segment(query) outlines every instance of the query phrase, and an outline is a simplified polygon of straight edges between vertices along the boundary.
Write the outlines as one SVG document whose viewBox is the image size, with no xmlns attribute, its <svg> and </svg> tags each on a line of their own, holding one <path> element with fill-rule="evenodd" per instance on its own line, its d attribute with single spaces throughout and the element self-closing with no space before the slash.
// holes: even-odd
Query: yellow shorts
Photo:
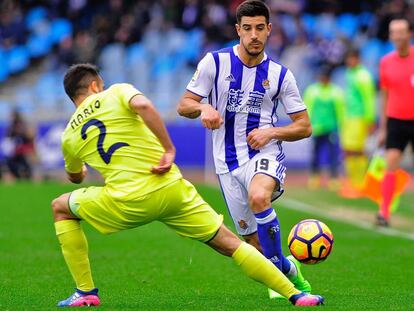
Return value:
<svg viewBox="0 0 414 311">
<path fill-rule="evenodd" d="M 351 118 L 345 120 L 343 129 L 341 132 L 341 145 L 343 150 L 347 151 L 351 151 L 360 152 L 365 150 L 366 142 L 368 136 L 368 132 L 369 128 L 365 121 L 361 118 Z"/>
<path fill-rule="evenodd" d="M 107 234 L 143 225 L 156 220 L 164 223 L 181 236 L 188 237 L 204 242 L 206 242 L 213 238 L 221 225 L 223 221 L 223 216 L 218 214 L 205 202 L 191 183 L 184 179 L 180 179 L 161 189 L 131 201 L 123 201 L 115 200 L 107 194 L 105 187 L 91 187 L 78 189 L 72 192 L 69 199 L 69 205 L 72 212 L 78 217 L 86 221 L 102 233 Z"/>
</svg>

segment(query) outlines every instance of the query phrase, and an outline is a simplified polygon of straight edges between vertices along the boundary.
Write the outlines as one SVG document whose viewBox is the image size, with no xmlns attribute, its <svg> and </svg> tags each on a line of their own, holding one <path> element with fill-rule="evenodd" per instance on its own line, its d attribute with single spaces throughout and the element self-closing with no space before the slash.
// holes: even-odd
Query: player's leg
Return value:
<svg viewBox="0 0 414 311">
<path fill-rule="evenodd" d="M 377 220 L 377 224 L 383 226 L 388 226 L 390 215 L 390 207 L 396 187 L 396 171 L 399 169 L 403 152 L 411 138 L 409 134 L 411 130 L 404 121 L 389 118 L 387 122 L 386 151 L 385 155 L 386 161 L 386 171 L 381 185 L 382 197 L 382 201 L 380 205 L 380 211 Z"/>
<path fill-rule="evenodd" d="M 338 134 L 335 132 L 333 132 L 328 135 L 328 143 L 327 141 L 328 147 L 329 168 L 330 174 L 330 179 L 328 183 L 328 188 L 333 191 L 337 191 L 339 188 L 338 174 L 339 166 L 339 147 L 338 142 L 339 144 Z"/>
<path fill-rule="evenodd" d="M 249 187 L 248 196 L 250 207 L 255 215 L 257 226 L 257 230 L 258 236 L 264 255 L 278 267 L 283 273 L 287 273 L 290 268 L 290 262 L 283 256 L 280 238 L 280 226 L 278 218 L 275 211 L 271 206 L 271 199 L 274 189 L 279 186 L 278 181 L 268 175 L 262 174 L 256 174 L 252 179 Z"/>
<path fill-rule="evenodd" d="M 256 230 L 256 232 L 248 235 L 244 235 L 242 236 L 245 241 L 249 244 L 256 248 L 259 252 L 263 253 L 262 247 L 261 247 L 257 232 Z"/>
<path fill-rule="evenodd" d="M 288 279 L 269 261 L 258 251 L 252 246 L 240 240 L 237 236 L 227 229 L 223 224 L 222 216 L 217 214 L 200 196 L 192 184 L 185 180 L 181 180 L 158 192 L 158 194 L 151 199 L 159 206 L 160 213 L 157 219 L 164 223 L 180 235 L 187 237 L 206 243 L 224 255 L 231 256 L 250 277 L 269 286 L 278 290 L 288 298 L 295 294 L 300 293 Z M 304 298 L 300 295 L 292 298 L 293 302 L 298 304 L 300 300 L 294 301 L 298 297 L 304 300 L 313 301 L 314 304 L 321 303 L 321 299 L 314 296 Z"/>
<path fill-rule="evenodd" d="M 363 185 L 365 175 L 368 164 L 368 160 L 364 152 L 367 138 L 368 136 L 368 127 L 363 119 L 359 118 L 352 118 L 347 120 L 347 126 L 343 129 L 344 132 L 342 138 L 342 146 L 345 156 L 344 162 L 345 172 L 347 179 L 341 192 L 342 196 L 350 198 L 356 198 L 361 196 L 360 191 Z"/>
<path fill-rule="evenodd" d="M 321 183 L 320 172 L 320 159 L 321 149 L 323 137 L 321 136 L 316 136 L 312 138 L 313 145 L 311 159 L 311 175 L 309 178 L 308 183 L 308 187 L 311 189 L 315 189 L 319 188 Z"/>
<path fill-rule="evenodd" d="M 98 290 L 95 288 L 91 273 L 88 255 L 88 244 L 86 238 L 80 225 L 79 220 L 70 210 L 69 205 L 69 201 L 70 193 L 66 193 L 57 198 L 52 201 L 52 209 L 55 222 L 55 226 L 56 234 L 60 244 L 64 258 L 76 284 L 77 291 L 67 299 L 57 304 L 60 306 L 72 306 L 95 305 L 100 305 L 98 294 Z"/>
<path fill-rule="evenodd" d="M 257 236 L 257 226 L 254 215 L 249 207 L 249 203 L 247 199 L 248 195 L 246 187 L 231 173 L 224 174 L 218 175 L 218 178 L 221 189 L 229 214 L 239 235 L 243 237 L 246 242 L 256 247 L 260 251 L 262 251 Z M 243 170 L 248 169 L 244 166 L 239 169 Z"/>
<path fill-rule="evenodd" d="M 283 193 L 280 183 L 284 178 L 285 167 L 274 159 L 265 156 L 254 161 L 250 162 L 244 176 L 244 181 L 248 189 L 248 197 L 250 208 L 254 213 L 257 225 L 258 238 L 264 255 L 290 279 L 300 291 L 311 292 L 311 287 L 309 281 L 305 280 L 301 272 L 299 263 L 291 258 L 286 258 L 283 254 L 281 240 L 279 220 L 275 211 L 270 203 Z"/>
<path fill-rule="evenodd" d="M 208 241 L 207 244 L 220 253 L 226 256 L 232 257 L 244 273 L 252 279 L 261 283 L 281 294 L 288 299 L 295 305 L 312 306 L 322 304 L 324 300 L 321 296 L 306 294 L 298 290 L 294 286 L 279 269 L 278 269 L 255 248 L 247 243 L 241 241 L 229 230 L 222 224 L 217 233 L 212 240 Z"/>
<path fill-rule="evenodd" d="M 380 207 L 380 212 L 377 219 L 377 224 L 383 226 L 388 226 L 390 215 L 390 208 L 392 200 L 396 187 L 396 171 L 400 166 L 402 158 L 402 152 L 398 149 L 393 148 L 391 149 L 387 149 L 385 154 L 386 162 L 386 172 L 384 176 L 383 180 L 381 184 L 382 197 L 382 201 Z"/>
</svg>

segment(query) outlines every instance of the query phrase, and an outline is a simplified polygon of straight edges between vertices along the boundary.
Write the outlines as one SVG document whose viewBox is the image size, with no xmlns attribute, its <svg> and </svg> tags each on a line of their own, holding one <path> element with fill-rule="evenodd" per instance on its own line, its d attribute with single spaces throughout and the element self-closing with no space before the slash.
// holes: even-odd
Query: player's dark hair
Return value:
<svg viewBox="0 0 414 311">
<path fill-rule="evenodd" d="M 346 57 L 354 57 L 360 59 L 360 53 L 359 49 L 352 47 L 354 48 L 350 48 L 346 53 Z"/>
<path fill-rule="evenodd" d="M 331 78 L 333 70 L 334 70 L 333 66 L 328 64 L 322 64 L 319 68 L 318 73 L 320 77 L 325 77 L 329 79 Z"/>
<path fill-rule="evenodd" d="M 88 63 L 82 63 L 80 64 L 76 64 L 69 67 L 65 74 L 64 79 L 64 88 L 67 95 L 73 100 L 81 94 L 85 93 L 85 92 L 92 81 L 99 77 L 99 69 L 95 65 Z"/>
<path fill-rule="evenodd" d="M 236 14 L 237 23 L 240 24 L 242 16 L 254 17 L 257 16 L 264 16 L 266 20 L 266 23 L 269 23 L 270 10 L 268 6 L 262 1 L 256 0 L 248 0 L 243 2 L 237 7 Z"/>
</svg>

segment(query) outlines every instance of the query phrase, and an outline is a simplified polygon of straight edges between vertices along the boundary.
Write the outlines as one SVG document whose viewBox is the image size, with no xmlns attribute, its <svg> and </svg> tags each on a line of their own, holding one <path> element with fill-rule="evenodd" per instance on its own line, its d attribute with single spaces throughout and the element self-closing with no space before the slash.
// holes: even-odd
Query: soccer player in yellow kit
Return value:
<svg viewBox="0 0 414 311">
<path fill-rule="evenodd" d="M 79 306 L 100 305 L 98 291 L 93 281 L 88 256 L 88 243 L 79 222 L 83 219 L 102 233 L 107 234 L 143 225 L 155 220 L 161 221 L 182 236 L 189 237 L 207 244 L 218 252 L 231 257 L 248 276 L 285 296 L 295 305 L 308 306 L 323 304 L 323 297 L 302 293 L 268 260 L 252 246 L 242 241 L 222 224 L 222 216 L 217 214 L 201 197 L 191 183 L 183 179 L 178 167 L 174 164 L 175 150 L 160 116 L 150 101 L 130 84 L 115 84 L 104 91 L 104 83 L 95 66 L 90 64 L 77 64 L 69 68 L 64 77 L 65 91 L 77 108 L 70 120 L 62 136 L 62 147 L 68 179 L 75 183 L 81 183 L 86 174 L 85 162 L 100 172 L 105 180 L 105 186 L 83 188 L 61 195 L 52 202 L 56 233 L 66 262 L 76 284 L 76 291 L 68 299 L 59 302 L 58 306 Z"/>
</svg>

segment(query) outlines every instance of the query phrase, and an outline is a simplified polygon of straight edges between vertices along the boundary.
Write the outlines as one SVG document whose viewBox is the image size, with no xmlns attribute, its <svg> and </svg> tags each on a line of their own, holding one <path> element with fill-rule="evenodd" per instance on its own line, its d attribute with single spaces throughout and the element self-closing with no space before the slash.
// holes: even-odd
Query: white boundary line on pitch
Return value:
<svg viewBox="0 0 414 311">
<path fill-rule="evenodd" d="M 348 224 L 357 227 L 368 230 L 373 231 L 389 236 L 393 236 L 403 238 L 414 241 L 414 234 L 405 232 L 392 228 L 381 228 L 375 227 L 370 223 L 355 219 L 355 220 L 342 219 L 333 215 L 328 214 L 323 212 L 319 209 L 312 206 L 306 203 L 293 199 L 288 198 L 284 198 L 280 200 L 281 205 L 282 205 L 289 209 L 300 211 L 313 214 L 336 221 Z"/>
</svg>

